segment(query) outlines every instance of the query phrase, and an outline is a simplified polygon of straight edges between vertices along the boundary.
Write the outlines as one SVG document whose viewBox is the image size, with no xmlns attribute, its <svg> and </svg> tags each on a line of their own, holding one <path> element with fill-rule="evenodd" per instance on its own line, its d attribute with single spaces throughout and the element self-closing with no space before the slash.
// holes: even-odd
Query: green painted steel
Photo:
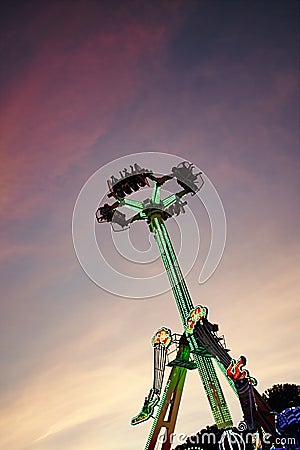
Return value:
<svg viewBox="0 0 300 450">
<path fill-rule="evenodd" d="M 160 201 L 160 187 L 156 184 L 158 183 L 154 183 L 154 187 L 152 193 L 152 201 L 154 204 L 158 204 Z"/>
<path fill-rule="evenodd" d="M 193 303 L 189 294 L 180 268 L 171 242 L 163 220 L 157 213 L 151 220 L 152 227 L 161 255 L 170 283 L 175 299 L 183 325 L 185 326 L 186 320 L 189 315 L 190 310 L 193 308 Z"/>
<path fill-rule="evenodd" d="M 198 369 L 206 394 L 211 407 L 212 413 L 218 428 L 227 428 L 233 426 L 232 418 L 220 385 L 213 363 L 212 358 L 204 357 L 198 355 L 194 355 L 194 359 L 197 365 Z"/>
<path fill-rule="evenodd" d="M 170 389 L 171 393 L 176 385 L 176 390 L 182 394 L 184 386 L 187 369 L 181 365 L 173 366 L 173 367 L 165 387 L 164 392 L 159 403 L 155 418 L 153 423 L 146 443 L 145 450 L 149 450 L 151 444 L 151 449 L 155 448 L 154 447 L 153 436 L 156 430 L 161 412 L 162 409 L 165 404 L 168 394 Z M 190 349 L 188 345 L 182 345 L 179 349 L 176 358 L 183 363 L 189 364 L 190 356 Z M 173 421 L 172 419 L 173 427 L 169 421 L 159 424 L 164 425 L 169 429 L 170 425 L 172 430 L 168 429 L 168 436 L 173 432 L 176 422 L 178 410 L 173 411 Z"/>
<path fill-rule="evenodd" d="M 178 195 L 172 195 L 161 201 L 160 188 L 154 181 L 154 188 L 152 192 L 152 197 L 143 203 L 137 201 L 124 199 L 123 204 L 131 209 L 139 212 L 139 218 L 147 220 L 151 230 L 154 234 L 170 284 L 182 322 L 184 329 L 186 328 L 188 318 L 194 306 L 182 273 L 171 241 L 162 216 L 163 211 L 172 204 L 176 202 Z M 226 403 L 212 360 L 212 355 L 208 354 L 206 349 L 199 346 L 193 334 L 186 333 L 190 350 L 193 354 L 195 363 L 198 369 L 211 409 L 213 416 L 218 428 L 226 428 L 233 425 L 229 409 Z M 145 450 L 147 450 L 149 444 L 156 426 L 157 420 L 154 420 L 153 426 L 150 433 Z M 157 418 L 163 405 L 164 399 L 163 395 L 162 397 L 156 418 Z"/>
<path fill-rule="evenodd" d="M 178 309 L 184 328 L 185 328 L 190 312 L 194 307 L 192 300 L 189 293 L 167 230 L 163 220 L 157 211 L 150 216 L 151 224 L 150 228 L 154 233 L 170 283 Z M 188 335 L 188 339 L 191 351 L 194 352 L 194 360 L 196 364 L 210 405 L 215 422 L 219 428 L 226 428 L 233 425 L 232 419 L 215 370 L 211 357 L 203 356 L 199 353 L 199 347 L 193 335 Z"/>
<path fill-rule="evenodd" d="M 145 450 L 148 450 L 158 421 L 159 415 L 163 406 L 165 402 L 167 393 L 171 383 L 171 379 L 169 379 L 165 387 L 165 389 L 160 401 L 156 414 L 155 418 L 152 425 L 147 441 L 145 446 Z"/>
</svg>

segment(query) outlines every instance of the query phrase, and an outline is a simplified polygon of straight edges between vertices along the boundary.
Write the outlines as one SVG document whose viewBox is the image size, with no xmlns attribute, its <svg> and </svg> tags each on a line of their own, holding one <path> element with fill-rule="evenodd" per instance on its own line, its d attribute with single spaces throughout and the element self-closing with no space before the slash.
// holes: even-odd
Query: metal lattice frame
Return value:
<svg viewBox="0 0 300 450">
<path fill-rule="evenodd" d="M 207 321 L 207 308 L 200 306 L 195 307 L 191 298 L 164 222 L 173 215 L 182 213 L 186 204 L 182 199 L 186 194 L 194 194 L 203 184 L 201 173 L 193 174 L 194 165 L 184 162 L 172 168 L 172 172 L 164 176 L 155 176 L 151 170 L 141 168 L 136 164 L 131 167 L 131 173 L 124 169 L 120 179 L 113 177 L 108 181 L 109 191 L 108 197 L 113 197 L 116 201 L 111 205 L 106 204 L 98 209 L 96 215 L 98 222 L 109 222 L 113 225 L 117 224 L 123 230 L 135 221 L 146 220 L 155 237 L 177 306 L 187 341 L 188 354 L 192 353 L 195 365 L 198 369 L 212 412 L 213 416 L 218 428 L 228 428 L 232 426 L 232 419 L 219 382 L 212 359 L 219 365 L 240 401 L 249 430 L 254 430 L 258 428 L 258 422 L 267 431 L 275 435 L 274 419 L 271 415 L 268 407 L 254 387 L 255 381 L 244 368 L 247 359 L 243 356 L 237 361 L 231 359 L 226 348 L 222 345 L 216 333 L 218 326 Z M 145 401 L 142 411 L 144 415 L 144 420 L 150 417 L 155 406 L 160 403 L 145 450 L 154 449 L 155 437 L 164 422 L 162 415 L 167 403 L 177 396 L 177 409 L 173 414 L 167 427 L 168 430 L 175 426 L 178 410 L 187 368 L 182 366 L 182 358 L 178 357 L 181 362 L 174 363 L 172 370 L 163 395 L 159 402 L 159 396 L 164 372 L 165 352 L 160 345 L 156 347 L 156 368 L 153 387 Z M 149 179 L 154 184 L 151 198 L 141 202 L 125 197 L 149 184 Z M 174 178 L 182 189 L 178 192 L 161 200 L 161 185 Z M 129 219 L 117 208 L 126 207 L 134 211 L 135 215 Z M 181 381 L 180 396 L 178 390 L 172 381 L 176 372 Z M 163 445 L 162 450 L 170 450 L 170 443 Z M 197 185 L 200 178 L 201 186 Z"/>
</svg>

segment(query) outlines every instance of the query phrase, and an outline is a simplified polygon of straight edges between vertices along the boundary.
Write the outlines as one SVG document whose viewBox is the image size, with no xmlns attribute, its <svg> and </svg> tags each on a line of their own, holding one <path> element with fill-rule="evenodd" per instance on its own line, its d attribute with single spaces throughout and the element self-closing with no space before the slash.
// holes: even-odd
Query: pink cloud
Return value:
<svg viewBox="0 0 300 450">
<path fill-rule="evenodd" d="M 158 66 L 157 56 L 163 54 L 172 23 L 155 22 L 152 17 L 154 13 L 149 7 L 149 21 L 141 23 L 122 10 L 116 12 L 117 19 L 112 28 L 100 22 L 97 30 L 90 31 L 84 29 L 91 19 L 91 11 L 86 12 L 80 4 L 80 14 L 74 14 L 56 23 L 59 8 L 57 3 L 51 11 L 50 19 L 43 17 L 44 23 L 35 23 L 30 32 L 33 37 L 43 34 L 43 39 L 34 53 L 30 63 L 14 78 L 6 84 L 7 94 L 2 108 L 1 143 L 2 166 L 1 181 L 2 196 L 0 214 L 4 215 L 13 203 L 18 210 L 18 214 L 27 214 L 39 203 L 58 176 L 65 175 L 69 169 L 81 163 L 87 158 L 94 143 L 111 129 L 119 110 L 130 103 L 144 82 L 145 70 L 142 59 L 147 58 Z M 55 24 L 59 27 L 56 35 L 42 33 L 42 28 Z M 76 35 L 81 33 L 83 37 L 76 42 Z M 72 39 L 77 43 L 72 48 Z"/>
</svg>

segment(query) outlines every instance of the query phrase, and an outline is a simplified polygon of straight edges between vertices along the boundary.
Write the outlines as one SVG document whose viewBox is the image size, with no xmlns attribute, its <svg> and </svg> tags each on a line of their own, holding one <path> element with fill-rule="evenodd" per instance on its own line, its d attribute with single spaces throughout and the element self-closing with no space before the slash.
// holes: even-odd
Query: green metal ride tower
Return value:
<svg viewBox="0 0 300 450">
<path fill-rule="evenodd" d="M 216 326 L 207 320 L 208 308 L 193 303 L 183 276 L 165 224 L 166 219 L 183 212 L 186 202 L 182 200 L 185 195 L 193 194 L 203 186 L 201 172 L 195 174 L 193 164 L 184 162 L 174 167 L 169 175 L 158 176 L 148 169 L 142 169 L 136 164 L 131 167 L 131 173 L 125 169 L 119 180 L 113 176 L 108 181 L 109 192 L 107 196 L 116 199 L 112 205 L 105 204 L 97 210 L 96 217 L 99 223 L 110 222 L 113 227 L 119 226 L 124 229 L 134 222 L 143 220 L 147 222 L 156 240 L 183 326 L 183 334 L 177 348 L 177 358 L 169 365 L 173 366 L 162 396 L 160 397 L 162 378 L 158 384 L 154 385 L 146 399 L 141 413 L 133 419 L 132 424 L 137 424 L 153 416 L 154 422 L 144 450 L 153 450 L 157 448 L 158 436 L 161 429 L 166 429 L 167 440 L 161 446 L 161 450 L 167 450 L 171 448 L 170 436 L 174 431 L 187 370 L 197 368 L 216 424 L 219 429 L 229 429 L 233 424 L 230 412 L 225 400 L 213 361 L 214 359 L 225 374 L 233 389 L 239 398 L 249 430 L 258 429 L 258 423 L 265 424 L 264 429 L 275 431 L 269 410 L 254 387 L 255 381 L 244 368 L 246 360 L 243 356 L 237 361 L 231 359 L 216 333 Z M 153 189 L 151 197 L 141 202 L 126 197 L 145 186 L 152 182 Z M 173 178 L 180 187 L 180 191 L 161 199 L 161 186 Z M 161 339 L 154 344 L 154 350 L 161 360 L 165 361 L 167 346 Z M 125 207 L 135 212 L 129 220 L 118 208 Z M 157 375 L 165 370 L 155 366 Z M 154 407 L 158 408 L 154 416 Z M 261 406 L 257 408 L 258 399 Z"/>
</svg>

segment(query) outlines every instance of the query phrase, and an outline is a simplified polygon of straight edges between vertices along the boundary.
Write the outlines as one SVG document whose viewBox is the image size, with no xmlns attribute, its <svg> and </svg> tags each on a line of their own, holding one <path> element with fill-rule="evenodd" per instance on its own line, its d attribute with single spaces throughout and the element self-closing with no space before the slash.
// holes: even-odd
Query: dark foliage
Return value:
<svg viewBox="0 0 300 450">
<path fill-rule="evenodd" d="M 272 410 L 278 413 L 289 407 L 296 406 L 300 406 L 300 386 L 295 384 L 289 384 L 277 384 L 266 390 L 263 395 L 262 395 L 264 399 L 268 404 Z"/>
</svg>

